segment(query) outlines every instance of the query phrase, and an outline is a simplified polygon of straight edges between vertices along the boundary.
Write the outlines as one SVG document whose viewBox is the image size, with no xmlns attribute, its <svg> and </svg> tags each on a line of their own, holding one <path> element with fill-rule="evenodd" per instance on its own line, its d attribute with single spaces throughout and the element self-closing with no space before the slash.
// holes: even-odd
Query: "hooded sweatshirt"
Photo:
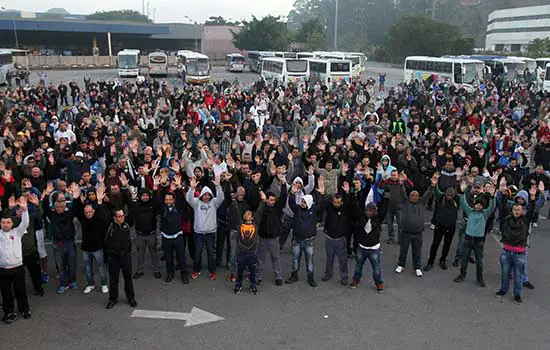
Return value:
<svg viewBox="0 0 550 350">
<path fill-rule="evenodd" d="M 22 245 L 21 241 L 22 237 L 26 234 L 29 223 L 29 216 L 28 211 L 24 211 L 21 218 L 21 222 L 18 226 L 7 232 L 0 230 L 0 268 L 7 269 L 15 268 L 23 265 Z"/>
<path fill-rule="evenodd" d="M 194 211 L 194 232 L 203 235 L 217 232 L 217 210 L 222 204 L 225 198 L 223 190 L 218 184 L 216 190 L 217 196 L 213 198 L 213 193 L 207 186 L 202 189 L 198 198 L 194 198 L 194 192 L 190 189 L 187 193 L 185 198 Z M 211 201 L 207 203 L 203 201 L 203 196 L 208 193 L 212 197 Z"/>
<path fill-rule="evenodd" d="M 388 166 L 384 168 L 383 166 L 382 171 L 382 177 L 386 177 L 389 178 L 393 170 L 396 170 L 396 166 L 395 168 L 391 163 L 391 159 L 388 155 L 384 155 L 381 159 L 381 163 L 383 164 L 383 160 L 388 160 Z"/>
<path fill-rule="evenodd" d="M 297 205 L 301 204 L 301 199 L 303 195 L 309 194 L 313 191 L 315 183 L 315 179 L 314 175 L 308 176 L 308 184 L 304 187 L 302 178 L 297 177 L 293 180 L 293 184 L 296 183 L 300 183 L 303 189 L 297 192 L 294 198 Z M 292 218 L 295 214 L 291 208 L 289 204 L 290 196 L 287 197 L 287 202 L 283 211 L 284 214 Z M 289 185 L 286 190 L 288 190 L 292 187 Z"/>
<path fill-rule="evenodd" d="M 296 239 L 301 241 L 315 237 L 317 232 L 317 224 L 319 209 L 319 204 L 314 205 L 314 200 L 312 195 L 305 195 L 300 199 L 306 202 L 306 208 L 303 208 L 296 203 L 295 196 L 294 194 L 289 194 L 289 204 L 294 213 L 294 223 L 293 228 L 294 236 Z"/>
</svg>

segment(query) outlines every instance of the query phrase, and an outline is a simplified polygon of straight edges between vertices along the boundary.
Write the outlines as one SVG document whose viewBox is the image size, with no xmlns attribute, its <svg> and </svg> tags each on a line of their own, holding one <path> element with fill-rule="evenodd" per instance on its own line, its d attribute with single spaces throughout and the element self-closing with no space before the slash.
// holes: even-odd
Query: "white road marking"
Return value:
<svg viewBox="0 0 550 350">
<path fill-rule="evenodd" d="M 183 327 L 188 327 L 206 323 L 214 322 L 224 320 L 224 318 L 205 311 L 195 307 L 193 307 L 190 313 L 174 312 L 161 311 L 153 310 L 134 310 L 130 317 L 137 318 L 163 319 L 180 320 L 186 321 L 185 326 Z"/>
</svg>

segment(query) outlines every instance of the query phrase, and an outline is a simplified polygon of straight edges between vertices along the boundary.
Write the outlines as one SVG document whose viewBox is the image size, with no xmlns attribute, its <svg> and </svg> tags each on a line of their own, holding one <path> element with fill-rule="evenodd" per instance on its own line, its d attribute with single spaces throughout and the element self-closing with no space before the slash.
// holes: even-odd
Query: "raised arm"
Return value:
<svg viewBox="0 0 550 350">
<path fill-rule="evenodd" d="M 19 206 L 22 210 L 22 212 L 21 221 L 18 227 L 14 229 L 17 236 L 22 237 L 27 231 L 29 224 L 29 216 L 27 202 L 26 198 L 22 196 L 19 200 Z"/>
</svg>

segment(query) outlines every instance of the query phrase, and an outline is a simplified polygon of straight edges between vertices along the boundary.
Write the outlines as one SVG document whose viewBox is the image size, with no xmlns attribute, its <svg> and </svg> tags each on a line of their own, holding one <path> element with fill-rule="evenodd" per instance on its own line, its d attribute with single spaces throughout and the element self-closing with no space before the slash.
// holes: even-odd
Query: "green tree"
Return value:
<svg viewBox="0 0 550 350">
<path fill-rule="evenodd" d="M 297 32 L 295 40 L 305 44 L 305 49 L 309 51 L 326 50 L 328 46 L 328 41 L 326 28 L 319 19 L 311 19 L 301 24 L 299 31 Z"/>
<path fill-rule="evenodd" d="M 243 21 L 243 28 L 237 33 L 231 31 L 233 36 L 233 42 L 236 47 L 241 50 L 283 51 L 288 49 L 290 41 L 290 34 L 285 23 L 280 20 L 280 17 L 268 16 L 258 20 L 254 15 L 251 21 Z"/>
<path fill-rule="evenodd" d="M 103 11 L 99 11 L 87 16 L 88 20 L 113 21 L 122 21 L 139 22 L 152 23 L 151 19 L 137 11 L 127 9 L 125 10 Z"/>
<path fill-rule="evenodd" d="M 439 21 L 435 21 L 425 16 L 411 15 L 409 16 L 403 16 L 400 21 L 391 27 L 386 40 L 384 52 L 390 55 L 392 61 L 401 62 L 406 56 L 415 55 L 440 56 L 450 54 L 458 55 L 472 53 L 474 46 L 474 41 L 470 38 L 463 37 L 458 28 Z"/>
<path fill-rule="evenodd" d="M 540 57 L 544 57 L 550 54 L 550 39 L 548 36 L 547 38 L 539 39 L 540 38 L 535 39 L 529 43 L 527 55 L 534 58 Z"/>
</svg>

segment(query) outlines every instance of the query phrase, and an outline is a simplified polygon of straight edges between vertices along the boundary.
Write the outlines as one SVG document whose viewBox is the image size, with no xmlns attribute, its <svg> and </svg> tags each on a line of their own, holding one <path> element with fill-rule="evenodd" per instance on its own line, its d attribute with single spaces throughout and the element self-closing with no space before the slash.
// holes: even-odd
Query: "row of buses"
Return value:
<svg viewBox="0 0 550 350">
<path fill-rule="evenodd" d="M 206 83 L 210 81 L 210 72 L 211 68 L 208 56 L 195 52 L 187 50 L 181 50 L 177 52 L 177 71 L 180 76 L 185 70 L 185 78 L 188 83 Z M 140 73 L 140 50 L 124 49 L 117 54 L 117 59 L 118 75 L 121 77 L 137 77 Z M 155 52 L 149 53 L 147 57 L 147 73 L 151 76 L 168 76 L 168 56 L 163 52 Z"/>
<path fill-rule="evenodd" d="M 496 76 L 502 76 L 509 80 L 528 78 L 524 76 L 528 70 L 537 80 L 542 82 L 542 88 L 547 91 L 550 91 L 550 58 L 533 59 L 524 57 L 498 56 L 471 55 L 469 56 L 447 56 L 441 57 L 411 56 L 406 58 L 404 66 L 404 82 L 410 82 L 416 80 L 422 81 L 432 77 L 437 78 L 437 80 L 446 81 L 453 85 L 459 85 L 464 87 L 468 90 L 473 89 L 474 84 L 484 79 L 487 75 Z"/>
</svg>

